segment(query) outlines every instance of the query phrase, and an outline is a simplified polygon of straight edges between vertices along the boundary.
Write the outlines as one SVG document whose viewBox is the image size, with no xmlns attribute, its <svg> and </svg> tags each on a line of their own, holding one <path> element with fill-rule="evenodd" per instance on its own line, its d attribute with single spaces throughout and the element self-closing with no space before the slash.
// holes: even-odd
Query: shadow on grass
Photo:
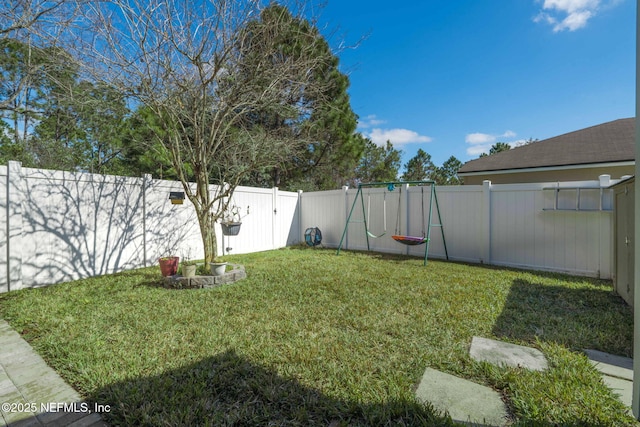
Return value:
<svg viewBox="0 0 640 427">
<path fill-rule="evenodd" d="M 381 404 L 368 404 L 360 402 L 347 402 L 329 397 L 292 379 L 285 378 L 272 371 L 256 365 L 231 350 L 216 356 L 179 368 L 151 376 L 133 379 L 113 384 L 98 390 L 87 398 L 91 402 L 111 405 L 112 411 L 103 415 L 107 422 L 113 425 L 188 425 L 243 426 L 266 425 L 291 426 L 391 425 L 431 426 L 453 425 L 451 421 L 437 416 L 427 408 L 415 402 L 398 401 Z"/>
<path fill-rule="evenodd" d="M 630 357 L 632 352 L 633 322 L 633 310 L 618 296 L 614 294 L 611 288 L 605 286 L 573 288 L 565 286 L 544 285 L 517 278 L 513 282 L 501 313 L 494 324 L 493 335 L 532 343 L 538 340 L 560 344 L 574 350 L 593 349 Z"/>
</svg>

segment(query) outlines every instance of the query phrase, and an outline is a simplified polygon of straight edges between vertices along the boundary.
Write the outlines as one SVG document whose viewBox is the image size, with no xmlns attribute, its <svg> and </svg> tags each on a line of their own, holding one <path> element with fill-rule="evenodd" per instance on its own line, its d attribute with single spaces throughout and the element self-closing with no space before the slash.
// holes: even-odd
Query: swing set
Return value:
<svg viewBox="0 0 640 427">
<path fill-rule="evenodd" d="M 367 250 L 370 250 L 370 238 L 380 238 L 387 234 L 387 192 L 394 192 L 397 185 L 399 190 L 397 215 L 395 229 L 395 233 L 390 237 L 399 243 L 410 246 L 425 245 L 424 265 L 426 265 L 431 231 L 431 227 L 440 227 L 446 257 L 448 261 L 448 255 L 442 222 L 435 187 L 435 181 L 399 181 L 395 182 L 384 182 L 362 183 L 358 185 L 358 189 L 347 220 L 337 252 L 339 254 L 346 236 L 349 223 L 364 223 L 365 234 L 367 243 Z M 421 187 L 422 232 L 422 236 L 413 236 L 401 233 L 402 227 L 401 220 L 402 212 L 402 188 L 406 185 L 416 185 Z M 367 193 L 367 207 L 365 208 L 363 188 L 387 187 L 383 194 L 383 230 L 381 234 L 373 234 L 369 228 L 371 211 L 371 193 Z M 363 216 L 363 220 L 352 220 L 353 212 L 359 199 L 361 203 Z M 425 188 L 428 188 L 430 198 L 428 216 L 425 213 Z M 437 224 L 432 223 L 432 218 L 434 203 L 439 220 Z"/>
</svg>

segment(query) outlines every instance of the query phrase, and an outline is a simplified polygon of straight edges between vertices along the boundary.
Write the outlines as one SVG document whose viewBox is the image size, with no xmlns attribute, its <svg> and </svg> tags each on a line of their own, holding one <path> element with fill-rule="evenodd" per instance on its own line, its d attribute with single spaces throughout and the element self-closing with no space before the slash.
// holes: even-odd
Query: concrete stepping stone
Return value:
<svg viewBox="0 0 640 427">
<path fill-rule="evenodd" d="M 520 367 L 538 371 L 546 370 L 548 367 L 548 363 L 543 353 L 536 349 L 528 347 L 485 338 L 473 336 L 470 348 L 470 356 L 475 360 L 488 362 L 497 366 Z"/>
<path fill-rule="evenodd" d="M 594 366 L 602 375 L 603 382 L 607 385 L 623 404 L 631 408 L 632 402 L 633 378 L 633 359 L 625 357 L 610 354 L 596 350 L 585 349 L 584 352 Z"/>
<path fill-rule="evenodd" d="M 618 399 L 621 402 L 631 410 L 633 389 L 632 386 L 633 385 L 632 381 L 624 380 L 619 378 L 603 375 L 602 379 L 604 383 L 612 392 Z"/>
<path fill-rule="evenodd" d="M 432 404 L 435 409 L 448 413 L 454 421 L 473 425 L 494 426 L 503 426 L 507 424 L 508 419 L 507 411 L 499 393 L 491 388 L 427 367 L 416 391 L 416 396 L 419 401 Z"/>
<path fill-rule="evenodd" d="M 584 352 L 595 367 L 603 374 L 610 376 L 633 381 L 633 359 L 625 357 L 610 354 L 596 350 L 585 349 Z"/>
</svg>

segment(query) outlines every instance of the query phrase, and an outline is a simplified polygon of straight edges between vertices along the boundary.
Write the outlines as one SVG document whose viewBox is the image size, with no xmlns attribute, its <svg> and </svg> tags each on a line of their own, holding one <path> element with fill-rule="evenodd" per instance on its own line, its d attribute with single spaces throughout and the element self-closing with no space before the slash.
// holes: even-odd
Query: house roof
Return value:
<svg viewBox="0 0 640 427">
<path fill-rule="evenodd" d="M 605 123 L 515 148 L 492 155 L 469 161 L 459 169 L 458 174 L 478 172 L 549 167 L 559 167 L 573 165 L 583 165 L 635 161 L 635 118 L 625 118 Z"/>
</svg>

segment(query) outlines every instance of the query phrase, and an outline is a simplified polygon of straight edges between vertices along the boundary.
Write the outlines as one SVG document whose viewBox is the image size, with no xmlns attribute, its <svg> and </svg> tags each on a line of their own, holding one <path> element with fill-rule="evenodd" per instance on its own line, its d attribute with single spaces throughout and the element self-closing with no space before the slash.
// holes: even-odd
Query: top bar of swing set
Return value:
<svg viewBox="0 0 640 427">
<path fill-rule="evenodd" d="M 407 184 L 411 185 L 420 184 L 431 184 L 436 185 L 436 181 L 390 181 L 388 182 L 381 182 L 359 183 L 357 188 L 368 187 L 383 186 L 387 186 L 391 184 L 396 185 L 400 185 Z"/>
</svg>

